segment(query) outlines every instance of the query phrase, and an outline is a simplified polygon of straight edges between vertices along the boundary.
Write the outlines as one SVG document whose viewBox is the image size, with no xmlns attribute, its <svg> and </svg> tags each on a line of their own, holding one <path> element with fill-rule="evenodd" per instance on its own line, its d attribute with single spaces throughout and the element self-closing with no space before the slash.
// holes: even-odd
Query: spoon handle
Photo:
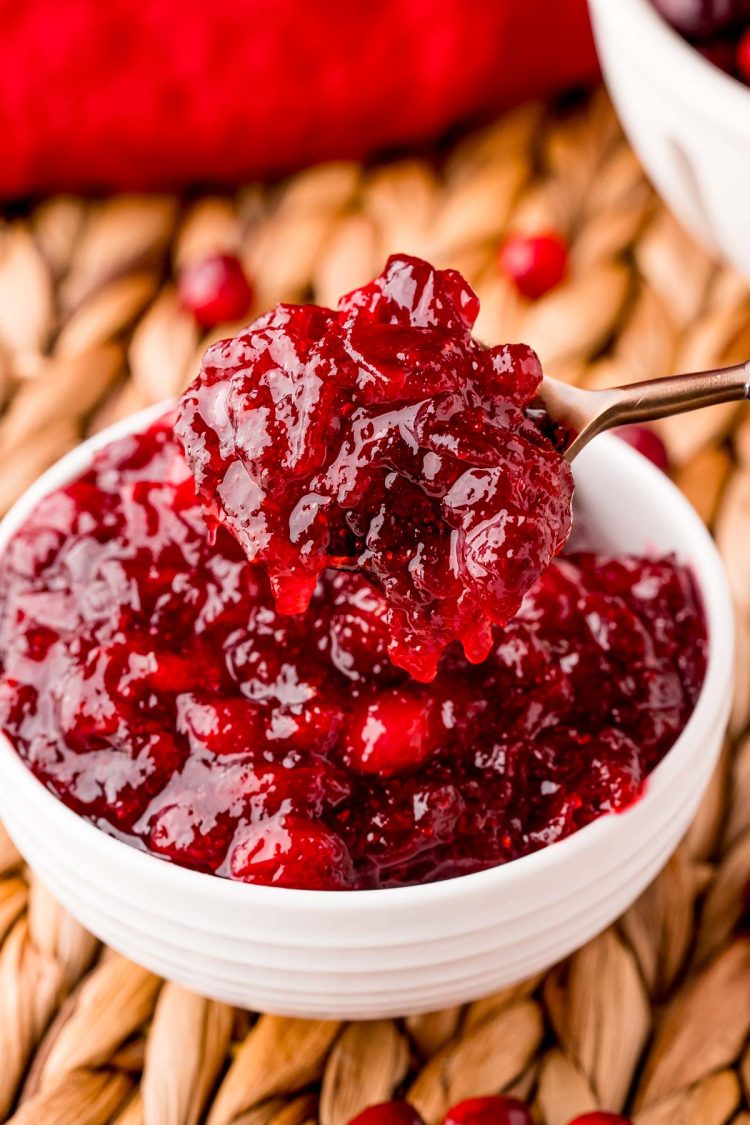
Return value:
<svg viewBox="0 0 750 1125">
<path fill-rule="evenodd" d="M 721 369 L 678 375 L 611 388 L 589 391 L 551 380 L 544 380 L 541 393 L 549 414 L 561 424 L 568 434 L 564 456 L 571 462 L 596 434 L 621 425 L 649 421 L 723 403 L 750 399 L 750 360 Z"/>
<path fill-rule="evenodd" d="M 665 416 L 678 414 L 713 405 L 750 398 L 750 361 L 724 368 L 662 378 L 616 388 L 612 403 L 607 413 L 607 428 L 624 424 L 655 420 Z"/>
</svg>

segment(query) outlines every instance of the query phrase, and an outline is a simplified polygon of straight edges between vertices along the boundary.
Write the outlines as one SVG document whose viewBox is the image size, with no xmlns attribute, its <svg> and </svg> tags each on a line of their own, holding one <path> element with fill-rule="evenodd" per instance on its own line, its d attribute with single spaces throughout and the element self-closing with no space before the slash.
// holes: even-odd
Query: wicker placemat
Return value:
<svg viewBox="0 0 750 1125">
<path fill-rule="evenodd" d="M 696 823 L 662 875 L 618 924 L 546 977 L 471 1005 L 405 1020 L 343 1026 L 251 1015 L 191 995 L 99 947 L 28 874 L 7 838 L 0 836 L 0 1118 L 33 1125 L 189 1125 L 344 1124 L 363 1106 L 405 1091 L 432 1125 L 450 1103 L 467 1096 L 510 1090 L 532 1101 L 540 1123 L 559 1125 L 588 1108 L 630 1109 L 638 1125 L 748 1125 L 750 1085 L 750 940 L 742 934 L 750 869 L 750 738 L 742 739 L 750 713 L 750 416 L 731 405 L 664 423 L 660 428 L 681 485 L 716 533 L 735 589 L 741 662 L 729 745 Z M 247 187 L 232 198 L 119 197 L 93 203 L 65 197 L 46 201 L 0 228 L 0 507 L 5 508 L 40 471 L 90 431 L 182 389 L 205 343 L 177 302 L 171 279 L 180 263 L 218 248 L 240 252 L 254 281 L 258 312 L 279 299 L 329 302 L 377 272 L 391 249 L 417 253 L 464 271 L 483 299 L 478 334 L 489 341 L 526 339 L 556 377 L 598 385 L 744 359 L 750 354 L 750 288 L 732 273 L 713 266 L 654 199 L 601 94 L 585 107 L 562 118 L 538 107 L 523 108 L 460 145 L 437 167 L 415 159 L 372 169 L 342 163 L 309 170 L 280 188 Z M 570 279 L 535 305 L 524 303 L 497 277 L 497 245 L 508 228 L 561 229 L 573 244 Z"/>
</svg>

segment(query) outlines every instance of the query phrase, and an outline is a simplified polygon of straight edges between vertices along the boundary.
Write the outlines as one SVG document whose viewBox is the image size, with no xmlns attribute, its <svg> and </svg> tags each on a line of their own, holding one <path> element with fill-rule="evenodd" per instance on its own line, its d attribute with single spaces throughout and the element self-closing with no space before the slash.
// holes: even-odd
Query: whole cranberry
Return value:
<svg viewBox="0 0 750 1125">
<path fill-rule="evenodd" d="M 455 1105 L 449 1109 L 444 1119 L 443 1125 L 533 1125 L 533 1119 L 527 1106 L 516 1098 L 501 1096 L 494 1096 L 467 1099 Z"/>
<path fill-rule="evenodd" d="M 604 1111 L 593 1111 L 576 1117 L 569 1122 L 568 1125 L 631 1125 L 630 1119 L 617 1114 Z"/>
<path fill-rule="evenodd" d="M 229 871 L 232 878 L 240 881 L 270 885 L 321 890 L 343 890 L 353 882 L 353 873 L 351 857 L 342 839 L 324 825 L 302 817 L 281 814 L 240 828 L 236 834 L 228 858 Z"/>
<path fill-rule="evenodd" d="M 736 52 L 736 64 L 737 72 L 744 82 L 750 84 L 750 28 L 748 28 L 741 37 L 737 45 Z"/>
<path fill-rule="evenodd" d="M 415 767 L 432 755 L 440 745 L 440 728 L 435 701 L 427 695 L 414 694 L 400 688 L 379 694 L 373 701 L 364 700 L 353 708 L 349 720 L 346 741 L 346 754 L 348 766 L 362 773 L 390 776 Z"/>
<path fill-rule="evenodd" d="M 414 1107 L 406 1101 L 396 1100 L 372 1105 L 350 1120 L 349 1125 L 424 1125 L 422 1117 Z"/>
<path fill-rule="evenodd" d="M 716 35 L 726 28 L 736 18 L 738 6 L 737 0 L 653 0 L 654 5 L 660 13 L 677 31 L 690 38 L 705 39 Z"/>
<path fill-rule="evenodd" d="M 192 313 L 199 325 L 206 330 L 222 323 L 239 319 L 247 314 L 252 302 L 252 289 L 241 264 L 235 255 L 218 254 L 206 257 L 188 265 L 181 272 L 178 285 L 180 299 L 184 308 Z"/>
<path fill-rule="evenodd" d="M 535 235 L 513 234 L 507 238 L 500 251 L 500 270 L 515 286 L 522 295 L 530 299 L 538 299 L 552 289 L 562 281 L 567 271 L 568 253 L 567 242 L 556 232 L 546 232 Z"/>
<path fill-rule="evenodd" d="M 660 437 L 651 428 L 641 425 L 628 425 L 617 428 L 616 435 L 651 461 L 655 466 L 665 472 L 669 470 L 669 457 L 665 446 Z"/>
<path fill-rule="evenodd" d="M 148 839 L 149 847 L 153 851 L 167 856 L 177 863 L 215 870 L 226 853 L 233 835 L 233 825 L 227 816 L 202 817 L 189 800 L 182 799 L 164 806 L 156 813 L 151 822 Z"/>
</svg>

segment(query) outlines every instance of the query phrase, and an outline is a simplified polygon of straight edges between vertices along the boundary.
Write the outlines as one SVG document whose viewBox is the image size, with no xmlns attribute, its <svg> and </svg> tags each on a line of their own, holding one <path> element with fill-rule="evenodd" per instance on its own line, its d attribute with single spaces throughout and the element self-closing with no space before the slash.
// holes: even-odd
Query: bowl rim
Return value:
<svg viewBox="0 0 750 1125">
<path fill-rule="evenodd" d="M 591 11 L 610 24 L 617 22 L 620 32 L 637 48 L 642 68 L 652 74 L 656 73 L 665 83 L 680 87 L 685 99 L 695 106 L 711 107 L 711 116 L 719 115 L 725 124 L 731 125 L 732 131 L 744 134 L 750 133 L 750 88 L 702 56 L 699 50 L 674 29 L 653 5 L 652 0 L 589 0 Z"/>
<path fill-rule="evenodd" d="M 0 731 L 0 776 L 9 777 L 12 786 L 20 787 L 50 820 L 60 820 L 94 862 L 106 869 L 107 858 L 130 867 L 134 879 L 190 895 L 198 895 L 226 906 L 252 905 L 280 909 L 295 905 L 342 918 L 404 907 L 423 908 L 489 893 L 515 891 L 531 878 L 554 866 L 566 867 L 596 849 L 606 850 L 615 825 L 624 825 L 646 802 L 657 808 L 662 796 L 669 792 L 683 766 L 682 757 L 691 746 L 702 743 L 728 708 L 733 681 L 734 625 L 731 599 L 723 565 L 714 542 L 694 508 L 666 476 L 639 453 L 612 435 L 597 437 L 598 447 L 607 446 L 621 471 L 641 474 L 650 492 L 660 494 L 688 526 L 702 569 L 694 574 L 703 602 L 708 628 L 708 658 L 705 678 L 693 712 L 678 738 L 648 779 L 642 796 L 623 811 L 603 815 L 566 838 L 506 864 L 436 882 L 401 887 L 354 890 L 311 890 L 242 883 L 180 866 L 115 838 L 71 810 L 34 775 L 17 753 L 10 739 Z M 0 553 L 42 498 L 86 470 L 95 451 L 146 426 L 173 407 L 173 400 L 167 400 L 133 415 L 93 436 L 63 456 L 25 491 L 0 522 Z"/>
</svg>

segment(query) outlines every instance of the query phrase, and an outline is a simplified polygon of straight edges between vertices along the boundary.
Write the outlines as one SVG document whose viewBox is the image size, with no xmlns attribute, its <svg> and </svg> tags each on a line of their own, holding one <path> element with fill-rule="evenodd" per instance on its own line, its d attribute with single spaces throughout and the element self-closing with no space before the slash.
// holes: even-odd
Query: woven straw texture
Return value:
<svg viewBox="0 0 750 1125">
<path fill-rule="evenodd" d="M 726 754 L 689 836 L 656 882 L 616 925 L 549 975 L 468 1006 L 404 1020 L 347 1025 L 257 1016 L 194 996 L 102 948 L 35 881 L 0 831 L 0 1118 L 22 1125 L 198 1125 L 305 1125 L 343 1125 L 365 1105 L 405 1092 L 432 1125 L 462 1097 L 508 1091 L 530 1100 L 539 1123 L 558 1125 L 593 1107 L 629 1111 L 637 1125 L 750 1124 L 750 939 L 744 935 L 750 867 L 750 441 L 750 415 L 730 404 L 660 424 L 678 482 L 715 532 L 734 588 L 739 636 L 738 686 Z M 349 163 L 312 168 L 280 187 L 250 186 L 231 198 L 116 197 L 94 202 L 56 197 L 2 223 L 0 234 L 0 508 L 5 509 L 42 470 L 88 433 L 183 388 L 206 342 L 177 302 L 172 278 L 182 264 L 215 249 L 238 252 L 255 283 L 257 313 L 280 299 L 329 302 L 379 271 L 387 252 L 401 249 L 462 270 L 483 300 L 477 335 L 487 341 L 526 340 L 554 376 L 593 387 L 740 360 L 750 355 L 750 287 L 731 272 L 712 264 L 655 199 L 602 94 L 564 117 L 538 106 L 523 107 L 433 163 L 411 160 L 368 169 Z M 497 275 L 497 247 L 507 229 L 560 229 L 572 243 L 569 279 L 534 305 L 516 296 Z"/>
</svg>

